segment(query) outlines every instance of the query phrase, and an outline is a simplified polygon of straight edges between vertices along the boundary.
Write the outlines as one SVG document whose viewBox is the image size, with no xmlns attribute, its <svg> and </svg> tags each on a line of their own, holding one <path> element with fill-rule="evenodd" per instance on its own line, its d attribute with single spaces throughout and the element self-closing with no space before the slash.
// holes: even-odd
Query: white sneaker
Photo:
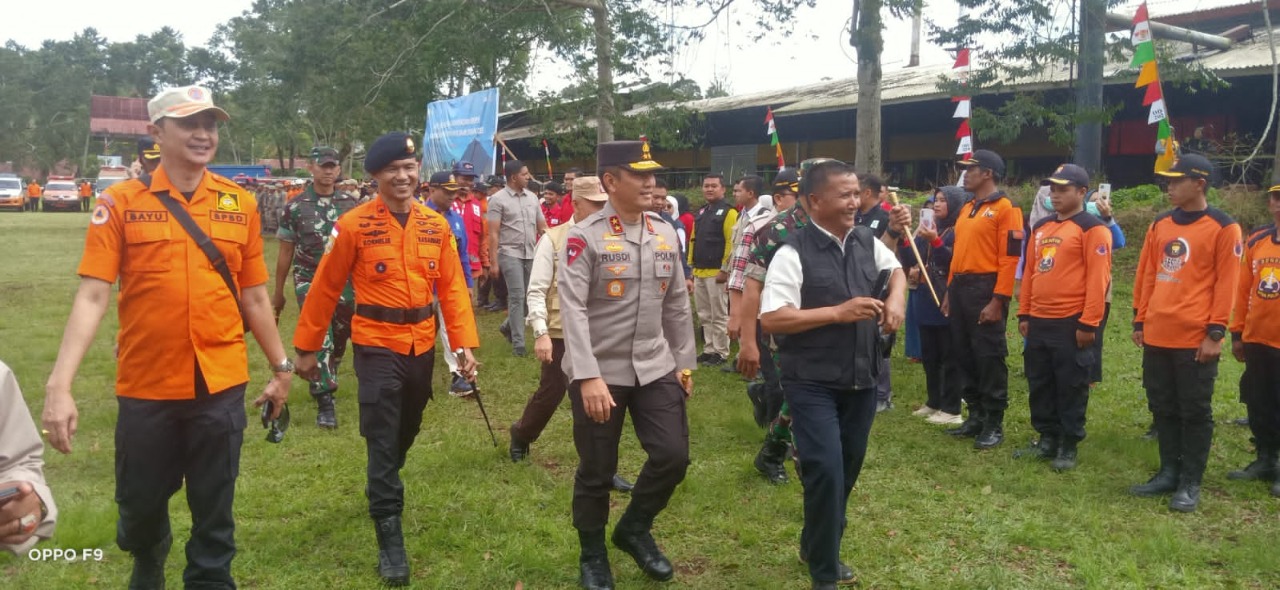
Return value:
<svg viewBox="0 0 1280 590">
<path fill-rule="evenodd" d="M 964 421 L 962 416 L 958 414 L 950 414 L 943 411 L 938 411 L 926 420 L 927 423 L 941 425 L 958 425 L 963 423 Z"/>
<path fill-rule="evenodd" d="M 916 410 L 911 414 L 912 416 L 929 418 L 934 415 L 939 411 L 926 405 Z"/>
</svg>

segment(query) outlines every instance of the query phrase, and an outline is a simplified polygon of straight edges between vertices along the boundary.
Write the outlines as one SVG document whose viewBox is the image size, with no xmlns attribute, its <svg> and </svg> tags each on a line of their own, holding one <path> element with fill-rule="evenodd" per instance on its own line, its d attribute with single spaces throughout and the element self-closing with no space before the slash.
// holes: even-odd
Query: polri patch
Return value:
<svg viewBox="0 0 1280 590">
<path fill-rule="evenodd" d="M 572 236 L 567 239 L 565 248 L 567 264 L 571 264 L 586 250 L 586 244 L 584 240 L 577 236 Z"/>
</svg>

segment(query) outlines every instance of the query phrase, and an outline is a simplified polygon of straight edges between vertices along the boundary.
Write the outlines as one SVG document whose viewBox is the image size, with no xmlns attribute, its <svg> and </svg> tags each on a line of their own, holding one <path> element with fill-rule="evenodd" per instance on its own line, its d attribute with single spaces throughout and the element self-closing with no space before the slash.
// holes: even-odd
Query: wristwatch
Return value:
<svg viewBox="0 0 1280 590">
<path fill-rule="evenodd" d="M 1218 342 L 1222 341 L 1225 337 L 1225 331 L 1219 328 L 1215 328 L 1208 331 L 1208 338 L 1214 342 Z"/>
<path fill-rule="evenodd" d="M 891 238 L 896 239 L 900 239 L 904 236 L 904 232 L 895 230 L 891 228 L 887 230 L 887 232 Z"/>
<path fill-rule="evenodd" d="M 540 329 L 542 330 L 535 330 L 534 333 L 535 340 L 544 336 L 548 334 L 548 330 L 544 329 Z"/>
<path fill-rule="evenodd" d="M 273 365 L 269 365 L 273 373 L 294 373 L 295 369 L 295 365 L 292 359 L 286 357 L 281 363 Z"/>
</svg>

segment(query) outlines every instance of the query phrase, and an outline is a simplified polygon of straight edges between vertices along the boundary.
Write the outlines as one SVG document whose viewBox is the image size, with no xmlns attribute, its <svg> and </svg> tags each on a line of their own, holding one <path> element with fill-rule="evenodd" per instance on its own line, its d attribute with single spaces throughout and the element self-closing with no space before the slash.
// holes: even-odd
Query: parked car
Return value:
<svg viewBox="0 0 1280 590">
<path fill-rule="evenodd" d="M 47 212 L 55 210 L 70 211 L 81 211 L 81 204 L 77 186 L 73 176 L 49 176 L 42 197 L 43 210 Z"/>
<path fill-rule="evenodd" d="M 25 192 L 25 187 L 20 178 L 12 174 L 0 174 L 0 208 L 21 211 L 25 210 L 26 197 Z"/>
<path fill-rule="evenodd" d="M 105 166 L 100 169 L 99 174 L 94 187 L 95 193 L 100 194 L 112 185 L 129 179 L 130 175 L 128 169 L 124 167 L 117 167 Z"/>
</svg>

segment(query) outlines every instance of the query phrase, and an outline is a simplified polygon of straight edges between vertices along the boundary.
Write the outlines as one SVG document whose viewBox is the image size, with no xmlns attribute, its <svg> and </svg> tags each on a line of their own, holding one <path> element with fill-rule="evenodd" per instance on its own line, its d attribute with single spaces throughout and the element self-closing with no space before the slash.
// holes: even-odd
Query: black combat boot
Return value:
<svg viewBox="0 0 1280 590">
<path fill-rule="evenodd" d="M 404 545 L 401 523 L 401 517 L 397 515 L 375 520 L 377 539 L 379 548 L 378 565 L 378 572 L 384 583 L 391 586 L 403 586 L 409 584 L 410 570 Z"/>
<path fill-rule="evenodd" d="M 643 513 L 630 504 L 616 526 L 612 538 L 613 544 L 631 556 L 646 576 L 657 581 L 667 581 L 673 578 L 674 572 L 670 562 L 657 546 L 651 534 L 651 528 L 655 515 Z"/>
<path fill-rule="evenodd" d="M 1213 431 L 1213 422 L 1188 425 L 1184 427 L 1182 441 L 1182 460 L 1178 487 L 1171 499 L 1169 505 L 1170 510 L 1187 513 L 1197 510 L 1200 497 L 1201 485 L 1211 446 Z"/>
<path fill-rule="evenodd" d="M 983 431 L 983 420 L 982 413 L 971 406 L 969 411 L 969 415 L 961 425 L 956 428 L 948 429 L 945 432 L 950 435 L 958 437 L 976 437 Z"/>
<path fill-rule="evenodd" d="M 756 457 L 754 463 L 757 470 L 772 484 L 784 484 L 788 482 L 788 477 L 785 467 L 785 461 L 789 445 L 784 441 L 767 438 Z"/>
<path fill-rule="evenodd" d="M 982 430 L 975 440 L 974 444 L 974 448 L 980 450 L 985 450 L 993 448 L 1001 444 L 1003 440 L 1003 427 L 1002 429 L 1003 416 L 1003 412 L 992 412 L 988 414 L 983 422 Z"/>
<path fill-rule="evenodd" d="M 1147 497 L 1173 493 L 1178 487 L 1181 464 L 1181 428 L 1177 418 L 1161 420 L 1157 419 L 1155 423 L 1159 449 L 1160 461 L 1160 469 L 1147 483 L 1133 486 L 1129 489 L 1133 495 Z"/>
<path fill-rule="evenodd" d="M 580 586 L 586 590 L 613 590 L 614 582 L 607 555 L 607 549 L 605 545 L 605 534 L 603 529 L 591 531 L 578 531 L 581 549 L 580 558 Z"/>
<path fill-rule="evenodd" d="M 132 552 L 134 560 L 132 572 L 128 586 L 129 590 L 163 590 L 165 586 L 164 566 L 172 543 L 172 536 L 167 534 L 164 539 L 152 547 L 144 550 Z"/>
<path fill-rule="evenodd" d="M 1278 475 L 1275 479 L 1270 489 L 1271 496 L 1280 497 L 1280 475 Z M 1273 463 L 1273 472 L 1280 474 L 1280 459 L 1280 455 L 1277 455 Z"/>
<path fill-rule="evenodd" d="M 1051 463 L 1051 469 L 1061 472 L 1073 469 L 1076 466 L 1078 453 L 1078 440 L 1070 437 L 1064 437 L 1062 440 L 1056 456 Z"/>
<path fill-rule="evenodd" d="M 1259 444 L 1256 452 L 1257 458 L 1241 470 L 1232 471 L 1227 474 L 1227 478 L 1231 480 L 1256 480 L 1271 481 L 1275 479 L 1276 473 L 1275 469 L 1276 451 Z"/>
<path fill-rule="evenodd" d="M 1060 441 L 1055 435 L 1042 434 L 1039 439 L 1031 442 L 1027 447 L 1015 450 L 1013 456 L 1015 459 L 1029 457 L 1046 460 L 1053 459 L 1058 456 Z"/>
<path fill-rule="evenodd" d="M 327 393 L 316 396 L 318 411 L 316 419 L 316 423 L 318 427 L 329 430 L 336 429 L 337 425 L 335 405 L 335 400 L 332 393 Z"/>
</svg>

